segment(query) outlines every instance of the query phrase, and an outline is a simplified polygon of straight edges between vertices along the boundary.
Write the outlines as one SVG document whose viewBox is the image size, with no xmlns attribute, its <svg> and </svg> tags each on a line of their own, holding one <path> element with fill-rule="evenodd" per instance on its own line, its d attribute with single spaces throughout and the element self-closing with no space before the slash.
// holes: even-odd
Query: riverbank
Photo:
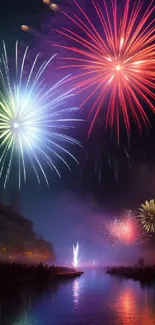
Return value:
<svg viewBox="0 0 155 325">
<path fill-rule="evenodd" d="M 106 273 L 113 275 L 125 277 L 125 278 L 129 279 L 129 278 L 134 280 L 142 282 L 146 282 L 150 283 L 151 282 L 155 282 L 155 265 L 151 266 L 147 266 L 141 267 L 133 266 L 135 267 L 127 267 L 123 266 L 119 267 L 109 267 L 106 269 Z"/>
<path fill-rule="evenodd" d="M 37 265 L 30 265 L 18 263 L 13 263 L 1 262 L 0 265 L 0 285 L 3 286 L 9 286 L 18 284 L 22 283 L 31 282 L 36 283 L 34 282 L 41 283 L 50 283 L 56 280 L 57 279 L 65 277 L 70 278 L 71 278 L 82 275 L 84 273 L 82 272 L 78 272 L 74 269 L 73 268 L 54 266 L 55 265 L 50 266 L 44 265 L 41 263 Z"/>
<path fill-rule="evenodd" d="M 84 272 L 77 271 L 75 270 L 76 271 L 61 272 L 58 273 L 56 277 L 59 279 L 68 279 L 76 277 L 80 277 L 83 273 L 84 275 Z"/>
</svg>

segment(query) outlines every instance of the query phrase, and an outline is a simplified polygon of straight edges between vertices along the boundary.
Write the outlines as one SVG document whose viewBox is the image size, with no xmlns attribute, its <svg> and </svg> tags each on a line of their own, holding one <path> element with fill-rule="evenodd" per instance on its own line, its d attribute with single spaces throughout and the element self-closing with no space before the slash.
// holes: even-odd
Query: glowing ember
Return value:
<svg viewBox="0 0 155 325">
<path fill-rule="evenodd" d="M 30 29 L 30 27 L 26 25 L 21 25 L 21 30 L 25 32 L 28 32 Z"/>
</svg>

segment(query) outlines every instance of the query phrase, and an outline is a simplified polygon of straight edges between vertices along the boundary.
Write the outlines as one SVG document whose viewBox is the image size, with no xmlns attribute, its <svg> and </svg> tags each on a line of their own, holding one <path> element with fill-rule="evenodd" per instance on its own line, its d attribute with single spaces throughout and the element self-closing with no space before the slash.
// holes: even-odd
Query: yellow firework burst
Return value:
<svg viewBox="0 0 155 325">
<path fill-rule="evenodd" d="M 149 201 L 145 201 L 145 204 L 141 204 L 141 207 L 139 209 L 139 217 L 141 221 L 142 225 L 147 232 L 155 232 L 155 201 L 153 199 L 148 202 Z"/>
</svg>

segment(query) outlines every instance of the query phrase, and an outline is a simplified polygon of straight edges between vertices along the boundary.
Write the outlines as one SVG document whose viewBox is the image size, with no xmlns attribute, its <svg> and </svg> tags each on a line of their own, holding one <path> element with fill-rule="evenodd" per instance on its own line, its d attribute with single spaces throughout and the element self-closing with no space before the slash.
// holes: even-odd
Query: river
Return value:
<svg viewBox="0 0 155 325">
<path fill-rule="evenodd" d="M 84 275 L 79 278 L 67 281 L 62 281 L 48 287 L 34 287 L 30 286 L 20 287 L 15 290 L 0 292 L 0 325 L 88 325 L 155 325 L 155 285 L 142 287 L 139 282 L 135 282 L 131 280 L 127 280 L 108 275 L 101 270 L 92 269 L 86 271 Z"/>
</svg>

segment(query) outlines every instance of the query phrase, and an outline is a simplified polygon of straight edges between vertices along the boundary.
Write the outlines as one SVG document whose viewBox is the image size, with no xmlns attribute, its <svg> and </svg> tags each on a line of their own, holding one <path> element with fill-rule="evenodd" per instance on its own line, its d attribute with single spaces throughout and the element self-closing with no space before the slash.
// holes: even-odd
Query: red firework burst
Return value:
<svg viewBox="0 0 155 325">
<path fill-rule="evenodd" d="M 102 228 L 104 232 L 104 236 L 106 237 L 108 241 L 112 243 L 112 245 L 124 245 L 141 244 L 147 242 L 150 238 L 141 226 L 138 220 L 138 219 L 130 209 L 129 211 L 125 211 L 122 215 L 120 219 L 115 218 L 109 222 L 105 223 L 104 228 Z"/>
<path fill-rule="evenodd" d="M 89 135 L 100 112 L 105 116 L 106 127 L 112 128 L 116 122 L 118 140 L 119 140 L 120 118 L 122 114 L 127 133 L 130 134 L 131 128 L 131 118 L 134 120 L 140 132 L 142 132 L 142 124 L 149 125 L 149 120 L 147 114 L 143 106 L 144 102 L 155 114 L 154 100 L 155 96 L 155 19 L 153 16 L 155 12 L 154 0 L 152 0 L 145 10 L 141 0 L 137 1 L 132 5 L 133 0 L 124 0 L 125 4 L 123 9 L 118 8 L 116 0 L 111 0 L 110 10 L 105 0 L 91 0 L 94 12 L 95 25 L 92 20 L 77 2 L 73 0 L 76 6 L 76 11 L 71 15 L 64 13 L 67 18 L 73 23 L 72 29 L 63 28 L 57 31 L 71 40 L 72 44 L 71 46 L 56 45 L 71 51 L 73 56 L 62 58 L 68 60 L 69 64 L 65 64 L 60 68 L 78 68 L 78 74 L 70 79 L 75 80 L 75 86 L 78 92 L 89 90 L 89 92 L 81 106 L 82 106 L 90 99 L 94 100 L 90 113 L 92 120 L 89 131 Z"/>
<path fill-rule="evenodd" d="M 137 239 L 135 236 L 135 231 L 136 229 L 134 228 L 132 223 L 131 220 L 121 220 L 115 219 L 109 223 L 106 228 L 107 228 L 109 239 L 114 245 L 118 244 L 125 245 L 134 244 Z"/>
</svg>

